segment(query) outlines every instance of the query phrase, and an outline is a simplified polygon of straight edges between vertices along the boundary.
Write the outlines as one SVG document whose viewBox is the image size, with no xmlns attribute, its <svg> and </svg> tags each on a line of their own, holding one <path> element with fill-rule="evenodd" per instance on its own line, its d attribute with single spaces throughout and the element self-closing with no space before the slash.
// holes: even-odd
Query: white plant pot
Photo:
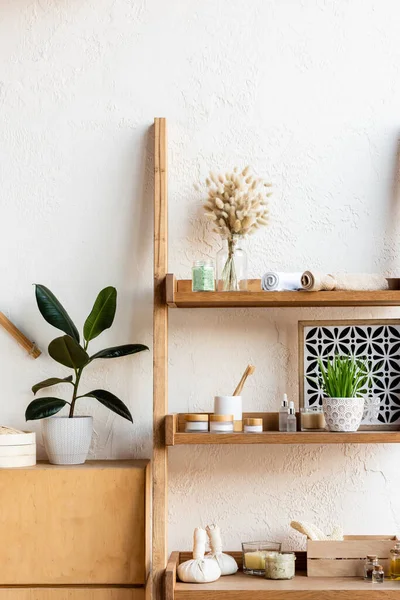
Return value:
<svg viewBox="0 0 400 600">
<path fill-rule="evenodd" d="M 342 432 L 354 432 L 358 430 L 363 416 L 365 399 L 363 398 L 327 398 L 322 399 L 323 410 L 326 422 L 326 427 L 329 431 Z"/>
<path fill-rule="evenodd" d="M 92 437 L 93 427 L 93 419 L 91 416 L 73 417 L 50 417 L 42 421 L 42 428 L 45 447 L 50 463 L 55 464 L 83 464 L 86 460 L 89 450 Z"/>
</svg>

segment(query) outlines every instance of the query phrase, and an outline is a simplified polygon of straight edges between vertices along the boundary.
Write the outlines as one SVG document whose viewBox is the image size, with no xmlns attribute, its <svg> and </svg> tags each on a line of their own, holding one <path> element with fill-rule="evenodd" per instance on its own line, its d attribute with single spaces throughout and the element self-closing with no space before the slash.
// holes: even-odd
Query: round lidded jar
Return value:
<svg viewBox="0 0 400 600">
<path fill-rule="evenodd" d="M 266 557 L 265 564 L 265 579 L 284 580 L 292 579 L 295 575 L 295 564 L 296 556 L 294 552 L 281 552 Z"/>
<path fill-rule="evenodd" d="M 212 260 L 202 260 L 193 262 L 192 273 L 192 291 L 194 292 L 215 291 L 215 271 L 214 264 Z"/>
<path fill-rule="evenodd" d="M 221 415 L 213 414 L 209 416 L 210 422 L 210 433 L 233 433 L 234 429 L 234 415 Z"/>
<path fill-rule="evenodd" d="M 244 421 L 244 432 L 247 433 L 262 433 L 263 429 L 263 422 L 262 418 L 245 418 Z"/>
<path fill-rule="evenodd" d="M 198 414 L 190 413 L 185 415 L 185 432 L 189 433 L 193 433 L 208 432 L 208 425 L 209 417 L 207 413 L 200 413 Z"/>
</svg>

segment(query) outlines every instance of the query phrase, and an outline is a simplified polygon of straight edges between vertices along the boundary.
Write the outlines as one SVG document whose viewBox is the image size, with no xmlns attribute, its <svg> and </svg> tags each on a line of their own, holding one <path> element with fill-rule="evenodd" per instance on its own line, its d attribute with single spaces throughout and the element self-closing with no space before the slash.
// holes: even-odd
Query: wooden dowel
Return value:
<svg viewBox="0 0 400 600">
<path fill-rule="evenodd" d="M 35 343 L 31 341 L 9 320 L 4 314 L 0 312 L 0 324 L 34 359 L 38 358 L 41 354 L 41 352 L 38 348 Z"/>
</svg>

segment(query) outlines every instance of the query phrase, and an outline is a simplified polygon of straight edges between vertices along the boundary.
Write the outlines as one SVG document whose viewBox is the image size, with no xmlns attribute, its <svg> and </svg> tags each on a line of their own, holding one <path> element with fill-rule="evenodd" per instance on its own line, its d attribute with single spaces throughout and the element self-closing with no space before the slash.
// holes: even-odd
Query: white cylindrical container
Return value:
<svg viewBox="0 0 400 600">
<path fill-rule="evenodd" d="M 263 422 L 262 418 L 248 418 L 244 419 L 244 432 L 247 433 L 262 433 L 263 431 Z"/>
<path fill-rule="evenodd" d="M 200 413 L 198 414 L 190 413 L 185 415 L 185 432 L 190 433 L 195 433 L 208 432 L 208 424 L 209 418 L 208 414 Z"/>
<path fill-rule="evenodd" d="M 234 419 L 234 431 L 242 431 L 243 427 L 242 420 L 242 396 L 216 396 L 214 399 L 214 413 L 217 415 L 233 415 Z"/>
<path fill-rule="evenodd" d="M 209 416 L 210 422 L 210 433 L 234 433 L 234 420 L 233 415 L 224 415 L 214 414 Z"/>
</svg>

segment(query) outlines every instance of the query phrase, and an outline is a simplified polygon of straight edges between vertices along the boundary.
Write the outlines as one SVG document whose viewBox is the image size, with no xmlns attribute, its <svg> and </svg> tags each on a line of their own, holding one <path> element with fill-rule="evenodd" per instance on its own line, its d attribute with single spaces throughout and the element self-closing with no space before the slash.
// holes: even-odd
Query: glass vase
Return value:
<svg viewBox="0 0 400 600">
<path fill-rule="evenodd" d="M 247 254 L 242 248 L 242 237 L 234 234 L 231 239 L 226 240 L 223 248 L 217 254 L 216 261 L 217 265 L 217 290 L 222 292 L 241 291 L 247 291 L 248 267 Z"/>
</svg>

